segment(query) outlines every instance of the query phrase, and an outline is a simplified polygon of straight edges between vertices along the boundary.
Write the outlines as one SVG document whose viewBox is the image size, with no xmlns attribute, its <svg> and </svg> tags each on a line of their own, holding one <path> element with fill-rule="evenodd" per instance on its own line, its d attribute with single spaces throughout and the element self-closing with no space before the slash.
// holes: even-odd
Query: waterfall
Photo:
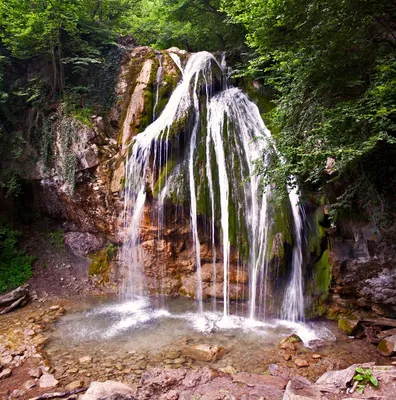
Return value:
<svg viewBox="0 0 396 400">
<path fill-rule="evenodd" d="M 220 290 L 224 322 L 229 315 L 231 298 L 238 298 L 239 278 L 246 270 L 248 286 L 249 315 L 252 320 L 266 313 L 270 281 L 270 227 L 272 220 L 269 204 L 273 188 L 264 188 L 256 172 L 255 161 L 269 162 L 272 154 L 271 136 L 262 119 L 258 108 L 241 90 L 227 84 L 229 72 L 223 55 L 219 63 L 208 51 L 191 54 L 183 70 L 179 56 L 171 52 L 169 56 L 182 73 L 182 77 L 161 114 L 156 115 L 163 72 L 162 58 L 158 55 L 159 63 L 156 79 L 157 88 L 153 113 L 153 122 L 133 139 L 129 158 L 126 165 L 126 180 L 124 196 L 124 242 L 121 254 L 121 262 L 129 269 L 123 290 L 125 298 L 144 295 L 144 270 L 140 231 L 147 201 L 154 197 L 157 211 L 158 242 L 163 239 L 162 234 L 165 224 L 164 212 L 167 199 L 172 198 L 172 193 L 179 197 L 181 188 L 188 193 L 184 201 L 188 202 L 192 243 L 191 253 L 194 261 L 196 284 L 195 296 L 200 314 L 204 311 L 204 298 L 208 295 L 212 297 L 212 309 L 216 311 Z M 294 224 L 291 279 L 283 298 L 281 317 L 294 321 L 304 319 L 302 267 L 302 213 L 298 204 L 298 196 L 296 190 L 289 195 Z M 202 242 L 207 237 L 206 245 L 211 249 L 212 280 L 209 285 L 203 282 L 203 266 L 201 258 Z M 220 279 L 217 274 L 220 259 L 223 265 L 223 273 Z M 200 225 L 201 217 L 207 221 L 207 231 Z M 181 131 L 185 145 L 181 146 L 177 136 Z M 178 183 L 181 176 L 187 177 L 184 183 Z M 160 293 L 164 294 L 162 281 Z M 177 164 L 171 170 L 170 163 Z M 163 273 L 167 267 L 162 263 Z"/>
<path fill-rule="evenodd" d="M 296 242 L 293 248 L 292 259 L 292 273 L 290 282 L 287 288 L 282 306 L 281 315 L 282 318 L 294 322 L 300 320 L 304 320 L 304 305 L 303 288 L 302 265 L 303 260 L 302 249 L 303 221 L 303 209 L 299 205 L 299 198 L 297 189 L 295 188 L 289 191 L 289 198 L 292 209 L 294 224 L 294 233 Z"/>
</svg>

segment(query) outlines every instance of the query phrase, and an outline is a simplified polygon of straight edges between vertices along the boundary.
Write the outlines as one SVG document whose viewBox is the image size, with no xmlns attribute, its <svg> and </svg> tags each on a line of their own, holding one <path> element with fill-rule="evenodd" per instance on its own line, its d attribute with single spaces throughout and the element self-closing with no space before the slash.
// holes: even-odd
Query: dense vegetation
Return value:
<svg viewBox="0 0 396 400">
<path fill-rule="evenodd" d="M 243 72 L 264 80 L 275 92 L 276 108 L 272 111 L 271 122 L 277 133 L 276 144 L 284 160 L 277 160 L 268 168 L 262 168 L 262 172 L 267 181 L 293 184 L 291 177 L 299 177 L 302 182 L 319 186 L 337 180 L 343 184 L 333 184 L 333 216 L 342 211 L 362 212 L 364 208 L 378 227 L 384 227 L 392 214 L 392 198 L 396 188 L 395 170 L 396 112 L 396 4 L 382 0 L 310 0 L 302 2 L 294 0 L 271 1 L 259 0 L 224 0 L 223 6 L 234 22 L 243 24 L 248 32 L 247 43 L 254 51 L 248 70 Z"/>
<path fill-rule="evenodd" d="M 33 258 L 27 255 L 18 248 L 19 233 L 11 228 L 9 224 L 1 220 L 0 221 L 0 293 L 17 287 L 24 283 L 28 279 L 31 277 L 32 273 L 31 266 L 32 266 Z"/>
</svg>

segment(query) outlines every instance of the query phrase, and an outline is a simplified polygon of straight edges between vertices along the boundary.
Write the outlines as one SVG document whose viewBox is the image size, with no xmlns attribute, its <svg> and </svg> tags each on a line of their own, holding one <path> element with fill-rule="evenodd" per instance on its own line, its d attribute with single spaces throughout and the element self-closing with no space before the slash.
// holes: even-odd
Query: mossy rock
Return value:
<svg viewBox="0 0 396 400">
<path fill-rule="evenodd" d="M 91 258 L 91 262 L 88 273 L 89 273 L 89 276 L 97 276 L 101 277 L 102 282 L 107 282 L 109 279 L 110 271 L 111 267 L 111 263 L 115 256 L 117 249 L 116 245 L 110 244 L 106 248 L 102 249 L 95 253 L 89 256 Z"/>
<path fill-rule="evenodd" d="M 291 334 L 291 335 L 281 341 L 280 344 L 291 343 L 298 343 L 302 342 L 302 340 L 299 336 L 295 334 Z"/>
<path fill-rule="evenodd" d="M 353 319 L 351 319 L 347 317 L 340 317 L 338 321 L 338 328 L 342 331 L 348 335 L 353 335 L 357 330 L 359 322 L 359 320 Z"/>
</svg>

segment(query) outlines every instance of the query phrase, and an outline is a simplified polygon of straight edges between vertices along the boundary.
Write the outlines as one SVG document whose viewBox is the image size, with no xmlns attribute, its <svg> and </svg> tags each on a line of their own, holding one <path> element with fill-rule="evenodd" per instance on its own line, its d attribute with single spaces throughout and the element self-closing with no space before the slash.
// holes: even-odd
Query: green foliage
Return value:
<svg viewBox="0 0 396 400">
<path fill-rule="evenodd" d="M 90 256 L 91 260 L 92 260 L 89 269 L 89 275 L 91 276 L 100 275 L 104 278 L 106 278 L 109 271 L 111 261 L 115 256 L 118 248 L 114 244 L 110 244 L 105 248 Z"/>
<path fill-rule="evenodd" d="M 256 78 L 261 78 L 276 90 L 275 99 L 276 107 L 270 114 L 270 125 L 280 129 L 275 138 L 277 148 L 283 157 L 274 161 L 269 167 L 262 166 L 258 169 L 266 182 L 276 183 L 280 188 L 287 183 L 291 187 L 298 182 L 292 177 L 298 177 L 304 184 L 320 186 L 335 180 L 361 176 L 362 165 L 367 178 L 367 170 L 361 160 L 370 158 L 379 147 L 390 149 L 396 146 L 396 75 L 395 38 L 392 27 L 395 19 L 396 6 L 384 0 L 310 0 L 302 3 L 295 0 L 275 1 L 222 0 L 223 8 L 235 23 L 242 23 L 248 32 L 247 43 L 253 50 L 250 63 L 245 73 Z M 349 210 L 356 205 L 356 201 L 369 186 L 379 194 L 375 199 L 383 196 L 376 183 L 351 180 L 356 189 L 339 194 L 342 208 Z M 324 172 L 328 158 L 335 159 L 335 171 L 331 174 Z M 338 205 L 332 216 L 336 218 Z"/>
<path fill-rule="evenodd" d="M 370 368 L 364 369 L 360 367 L 359 367 L 355 369 L 356 373 L 353 379 L 359 382 L 357 386 L 357 390 L 356 390 L 359 394 L 363 393 L 365 387 L 370 384 L 374 386 L 374 387 L 378 387 L 378 380 L 373 375 L 372 377 L 372 372 Z"/>
<path fill-rule="evenodd" d="M 219 10 L 221 0 L 141 0 L 138 5 L 135 14 L 132 18 L 132 28 L 131 32 L 140 44 L 153 45 L 158 48 L 165 48 L 176 46 L 190 51 L 203 50 L 215 51 L 229 49 L 233 49 L 243 43 L 243 28 L 239 25 L 226 25 L 226 14 Z"/>
<path fill-rule="evenodd" d="M 31 271 L 32 263 L 34 258 L 26 255 L 25 253 L 18 248 L 18 244 L 20 233 L 12 229 L 10 225 L 3 221 L 0 221 L 0 293 L 6 291 L 13 289 L 21 285 L 32 276 L 32 269 Z"/>
<path fill-rule="evenodd" d="M 46 236 L 47 240 L 48 239 L 52 246 L 53 246 L 59 250 L 62 250 L 64 247 L 64 232 L 61 230 L 55 230 L 57 231 L 49 232 Z"/>
</svg>

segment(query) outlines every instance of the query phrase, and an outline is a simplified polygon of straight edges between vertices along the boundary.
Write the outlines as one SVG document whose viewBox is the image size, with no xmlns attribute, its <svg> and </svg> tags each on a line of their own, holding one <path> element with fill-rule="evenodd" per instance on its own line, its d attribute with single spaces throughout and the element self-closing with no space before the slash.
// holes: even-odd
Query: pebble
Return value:
<svg viewBox="0 0 396 400">
<path fill-rule="evenodd" d="M 69 391 L 82 388 L 84 385 L 84 381 L 80 380 L 75 380 L 77 381 L 73 381 L 65 386 L 65 389 Z"/>
<path fill-rule="evenodd" d="M 313 354 L 312 357 L 314 359 L 320 359 L 323 357 L 319 354 Z"/>
<path fill-rule="evenodd" d="M 68 374 L 74 374 L 78 372 L 78 369 L 76 368 L 73 368 L 69 369 L 65 372 Z"/>
<path fill-rule="evenodd" d="M 92 357 L 90 356 L 83 356 L 85 357 L 81 357 L 79 360 L 79 363 L 83 364 L 87 364 L 92 362 Z"/>
<path fill-rule="evenodd" d="M 36 387 L 36 382 L 33 380 L 29 380 L 27 381 L 23 384 L 23 388 L 27 390 L 29 390 L 35 387 Z"/>
<path fill-rule="evenodd" d="M 51 388 L 57 386 L 58 382 L 53 375 L 49 374 L 45 374 L 41 376 L 39 380 L 39 384 L 40 388 Z"/>
<path fill-rule="evenodd" d="M 309 363 L 305 360 L 296 358 L 294 362 L 297 367 L 300 368 L 308 367 L 309 365 Z"/>
<path fill-rule="evenodd" d="M 0 373 L 0 379 L 4 379 L 9 378 L 12 374 L 12 370 L 8 368 L 3 370 Z"/>
<path fill-rule="evenodd" d="M 30 369 L 28 372 L 29 376 L 33 378 L 40 378 L 42 376 L 42 372 L 41 368 L 33 368 L 35 369 Z"/>
<path fill-rule="evenodd" d="M 20 390 L 16 389 L 11 393 L 10 397 L 11 399 L 15 399 L 20 398 L 24 396 L 26 394 L 24 390 Z"/>
<path fill-rule="evenodd" d="M 229 365 L 227 366 L 219 369 L 221 372 L 229 374 L 236 374 L 237 372 L 237 370 L 231 366 Z"/>
</svg>

